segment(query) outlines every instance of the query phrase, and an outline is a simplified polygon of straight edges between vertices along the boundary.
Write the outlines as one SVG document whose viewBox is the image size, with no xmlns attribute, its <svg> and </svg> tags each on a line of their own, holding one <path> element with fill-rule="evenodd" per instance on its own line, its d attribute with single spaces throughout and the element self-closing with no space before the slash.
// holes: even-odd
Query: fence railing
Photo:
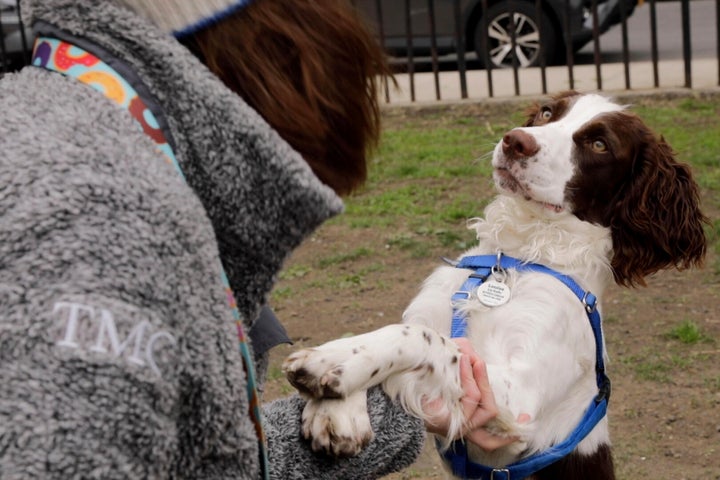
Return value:
<svg viewBox="0 0 720 480">
<path fill-rule="evenodd" d="M 605 90 L 655 89 L 663 87 L 698 88 L 720 86 L 720 0 L 582 0 L 582 5 L 574 0 L 350 0 L 376 29 L 380 41 L 388 50 L 396 70 L 397 88 L 385 85 L 385 100 L 389 103 L 543 94 L 566 89 Z M 0 0 L 0 74 L 19 68 L 28 61 L 32 40 L 30 29 L 21 22 L 19 0 Z"/>
<path fill-rule="evenodd" d="M 375 27 L 380 40 L 394 56 L 399 89 L 386 87 L 385 100 L 390 103 L 540 94 L 566 89 L 607 90 L 657 89 L 662 87 L 699 88 L 720 86 L 720 0 L 641 0 L 622 9 L 622 0 L 585 0 L 583 5 L 567 0 L 355 0 L 355 4 Z M 520 29 L 524 20 L 535 24 L 537 59 L 526 69 L 521 64 L 521 50 L 529 35 Z M 443 54 L 441 21 L 449 15 L 453 16 L 450 55 Z M 506 34 L 506 61 L 500 69 L 492 59 L 499 32 Z M 561 62 L 546 62 L 546 45 L 554 45 L 552 54 Z M 479 52 L 477 47 L 478 29 L 488 46 Z M 504 14 L 506 25 L 499 25 L 500 14 Z M 583 20 L 582 33 L 578 32 L 578 19 Z M 558 32 L 562 32 L 560 41 L 551 41 Z M 615 16 L 607 14 L 614 5 Z M 420 49 L 424 57 L 417 57 Z"/>
</svg>

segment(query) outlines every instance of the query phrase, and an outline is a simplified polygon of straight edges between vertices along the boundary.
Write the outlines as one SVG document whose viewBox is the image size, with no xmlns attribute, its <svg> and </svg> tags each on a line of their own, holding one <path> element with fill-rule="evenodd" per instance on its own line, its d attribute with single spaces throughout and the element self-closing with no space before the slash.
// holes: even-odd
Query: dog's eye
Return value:
<svg viewBox="0 0 720 480">
<path fill-rule="evenodd" d="M 545 107 L 541 110 L 540 114 L 540 118 L 543 120 L 547 121 L 551 119 L 552 117 L 552 112 L 549 107 Z"/>
<path fill-rule="evenodd" d="M 591 145 L 592 150 L 597 153 L 603 153 L 607 151 L 607 146 L 605 142 L 601 140 L 594 140 Z"/>
</svg>

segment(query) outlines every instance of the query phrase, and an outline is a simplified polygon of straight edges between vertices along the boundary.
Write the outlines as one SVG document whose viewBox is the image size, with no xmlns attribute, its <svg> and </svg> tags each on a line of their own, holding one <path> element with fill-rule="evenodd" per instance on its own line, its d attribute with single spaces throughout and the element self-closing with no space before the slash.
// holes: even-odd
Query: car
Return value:
<svg viewBox="0 0 720 480">
<path fill-rule="evenodd" d="M 23 66 L 26 61 L 32 46 L 33 36 L 32 30 L 29 26 L 22 23 L 19 14 L 18 5 L 16 0 L 0 0 L 0 71 L 12 70 Z"/>
<path fill-rule="evenodd" d="M 431 51 L 432 41 L 429 5 L 433 5 L 436 53 L 440 54 L 457 53 L 459 49 L 455 25 L 458 10 L 464 50 L 476 55 L 481 65 L 487 65 L 486 55 L 494 68 L 516 66 L 523 67 L 560 64 L 566 60 L 566 37 L 575 53 L 593 39 L 592 0 L 543 0 L 539 12 L 535 0 L 433 0 L 356 0 L 356 6 L 380 37 L 384 46 L 392 56 L 406 56 L 410 51 L 415 55 L 428 55 Z M 622 21 L 622 7 L 628 18 L 641 0 L 597 0 L 598 30 L 600 34 Z M 408 22 L 412 35 L 408 38 Z M 487 10 L 483 12 L 483 3 L 487 4 Z M 409 23 L 407 12 L 409 6 Z"/>
</svg>

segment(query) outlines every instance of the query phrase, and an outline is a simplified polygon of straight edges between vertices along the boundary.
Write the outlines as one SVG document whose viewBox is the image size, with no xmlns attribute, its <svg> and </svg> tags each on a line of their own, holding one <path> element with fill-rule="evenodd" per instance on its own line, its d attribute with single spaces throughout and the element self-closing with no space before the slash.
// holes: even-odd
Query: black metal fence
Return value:
<svg viewBox="0 0 720 480">
<path fill-rule="evenodd" d="M 20 7 L 19 0 L 0 0 L 0 74 L 20 68 L 29 61 L 31 43 L 33 39 L 29 28 L 23 24 L 20 14 Z"/>
<path fill-rule="evenodd" d="M 391 87 L 385 90 L 386 101 L 412 101 L 533 94 L 564 89 L 603 90 L 626 90 L 668 87 L 692 88 L 719 86 L 720 79 L 720 0 L 642 0 L 629 4 L 629 8 L 617 8 L 615 16 L 608 21 L 609 0 L 585 0 L 582 6 L 571 0 L 556 0 L 555 17 L 552 22 L 546 21 L 552 0 L 353 0 L 376 27 L 381 42 L 400 58 L 396 59 L 403 94 L 393 96 Z M 491 58 L 493 51 L 489 39 L 498 32 L 493 13 L 504 12 L 506 19 L 513 18 L 505 32 L 510 34 L 506 51 L 515 52 L 521 42 L 520 23 L 523 17 L 531 17 L 537 27 L 537 59 L 531 68 L 522 68 L 517 55 L 509 55 L 509 61 L 499 68 Z M 450 2 L 454 21 L 452 61 L 441 62 L 437 23 Z M 546 63 L 545 39 L 558 35 L 558 29 L 562 31 L 563 46 L 562 65 Z M 576 37 L 573 10 L 582 10 L 585 31 L 584 48 L 578 50 L 571 37 Z M 400 10 L 405 30 L 388 33 L 388 9 Z M 424 35 L 431 37 L 423 59 L 418 59 L 418 28 L 425 22 Z M 487 34 L 488 44 L 480 51 L 472 52 L 472 36 L 477 37 L 477 28 Z M 608 35 L 617 38 L 609 50 L 603 44 Z M 698 49 L 693 49 L 693 40 L 699 37 L 701 45 Z M 658 48 L 664 43 L 667 47 L 669 37 L 674 38 L 669 48 Z M 402 48 L 398 48 L 398 36 L 403 36 Z M 451 69 L 455 84 L 447 74 Z"/>
<path fill-rule="evenodd" d="M 386 85 L 385 98 L 387 102 L 414 101 L 522 95 L 577 88 L 585 90 L 625 90 L 670 87 L 692 88 L 720 85 L 720 0 L 580 0 L 486 0 L 351 0 L 376 29 L 379 39 L 389 52 L 397 72 L 398 90 Z M 0 74 L 20 68 L 28 62 L 32 41 L 30 29 L 21 22 L 19 0 L 0 0 Z M 703 43 L 702 58 L 694 58 L 693 29 L 703 29 L 698 32 Z M 679 40 L 671 42 L 678 53 L 661 52 L 660 43 L 669 36 Z M 611 34 L 619 38 L 609 50 L 603 40 Z M 642 46 L 631 45 L 629 24 L 635 39 L 643 35 Z"/>
</svg>

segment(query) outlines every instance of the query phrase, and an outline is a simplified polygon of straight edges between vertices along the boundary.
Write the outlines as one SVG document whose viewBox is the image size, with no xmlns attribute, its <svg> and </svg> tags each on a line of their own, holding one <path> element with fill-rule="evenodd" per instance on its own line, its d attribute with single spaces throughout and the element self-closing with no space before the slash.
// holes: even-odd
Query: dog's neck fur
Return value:
<svg viewBox="0 0 720 480">
<path fill-rule="evenodd" d="M 500 195 L 486 207 L 484 218 L 475 218 L 469 221 L 468 227 L 476 230 L 479 244 L 465 254 L 491 254 L 501 250 L 506 255 L 530 262 L 541 264 L 570 276 L 595 294 L 600 295 L 613 279 L 610 261 L 612 254 L 612 242 L 609 229 L 580 220 L 568 212 L 556 213 L 534 203 L 510 195 Z"/>
</svg>

